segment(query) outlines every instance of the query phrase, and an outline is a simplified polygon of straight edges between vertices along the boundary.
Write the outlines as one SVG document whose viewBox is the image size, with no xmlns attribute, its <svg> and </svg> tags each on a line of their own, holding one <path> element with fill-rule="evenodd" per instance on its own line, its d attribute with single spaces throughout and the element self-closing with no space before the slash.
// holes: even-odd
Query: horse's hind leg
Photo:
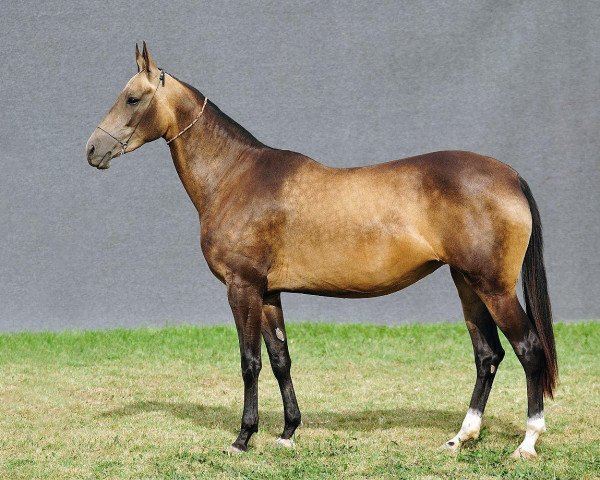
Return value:
<svg viewBox="0 0 600 480">
<path fill-rule="evenodd" d="M 283 432 L 277 442 L 280 446 L 293 447 L 293 435 L 296 429 L 300 425 L 301 417 L 295 394 L 290 372 L 291 366 L 291 361 L 288 349 L 288 343 L 285 330 L 283 314 L 279 294 L 264 298 L 262 325 L 262 333 L 267 349 L 272 369 L 279 385 L 284 407 L 284 418 L 285 424 Z"/>
<path fill-rule="evenodd" d="M 531 458 L 536 456 L 535 444 L 540 434 L 545 431 L 545 424 L 543 410 L 543 386 L 542 377 L 546 364 L 544 352 L 538 335 L 530 319 L 521 306 L 515 292 L 491 295 L 480 293 L 481 297 L 487 306 L 495 321 L 509 341 L 525 371 L 526 379 L 528 403 L 528 420 L 525 438 L 512 456 L 516 458 Z"/>
<path fill-rule="evenodd" d="M 459 432 L 451 439 L 445 443 L 444 447 L 449 450 L 455 452 L 459 450 L 462 443 L 471 439 L 476 439 L 479 435 L 482 417 L 492 386 L 497 369 L 504 356 L 504 352 L 499 340 L 497 328 L 487 308 L 470 285 L 468 285 L 461 273 L 451 267 L 451 273 L 460 297 L 466 323 L 473 345 L 477 375 L 476 380 L 469 407 Z"/>
</svg>

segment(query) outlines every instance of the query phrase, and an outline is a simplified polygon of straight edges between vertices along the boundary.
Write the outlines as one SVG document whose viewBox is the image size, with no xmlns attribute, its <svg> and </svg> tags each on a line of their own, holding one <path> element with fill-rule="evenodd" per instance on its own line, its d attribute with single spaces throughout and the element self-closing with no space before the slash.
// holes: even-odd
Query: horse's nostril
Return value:
<svg viewBox="0 0 600 480">
<path fill-rule="evenodd" d="M 92 155 L 94 153 L 95 149 L 94 145 L 91 145 L 88 151 L 88 155 Z"/>
</svg>

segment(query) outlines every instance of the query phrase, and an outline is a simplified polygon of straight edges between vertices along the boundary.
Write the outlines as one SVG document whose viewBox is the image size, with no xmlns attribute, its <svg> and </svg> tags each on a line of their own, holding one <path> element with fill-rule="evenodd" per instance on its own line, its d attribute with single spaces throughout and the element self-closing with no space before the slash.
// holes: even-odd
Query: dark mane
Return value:
<svg viewBox="0 0 600 480">
<path fill-rule="evenodd" d="M 264 145 L 260 141 L 253 136 L 250 132 L 222 111 L 215 103 L 208 99 L 207 104 L 218 113 L 224 128 L 233 136 L 243 140 L 252 145 Z M 191 91 L 198 100 L 199 104 L 203 103 L 205 96 L 197 89 L 191 85 L 181 80 L 169 73 L 169 75 Z"/>
</svg>

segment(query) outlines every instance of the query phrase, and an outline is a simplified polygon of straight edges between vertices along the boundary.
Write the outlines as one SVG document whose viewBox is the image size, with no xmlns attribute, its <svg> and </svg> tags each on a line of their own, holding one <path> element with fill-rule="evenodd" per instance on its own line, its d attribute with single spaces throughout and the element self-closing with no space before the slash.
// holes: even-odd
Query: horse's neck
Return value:
<svg viewBox="0 0 600 480">
<path fill-rule="evenodd" d="M 171 153 L 176 169 L 185 188 L 192 201 L 201 215 L 211 202 L 219 188 L 220 182 L 239 165 L 239 161 L 242 156 L 247 160 L 247 152 L 265 147 L 241 127 L 227 117 L 209 102 L 196 124 L 170 144 Z M 187 108 L 188 112 L 177 109 L 181 112 L 177 121 L 177 130 L 182 131 L 195 117 L 202 108 L 202 103 L 197 104 L 195 108 Z"/>
</svg>

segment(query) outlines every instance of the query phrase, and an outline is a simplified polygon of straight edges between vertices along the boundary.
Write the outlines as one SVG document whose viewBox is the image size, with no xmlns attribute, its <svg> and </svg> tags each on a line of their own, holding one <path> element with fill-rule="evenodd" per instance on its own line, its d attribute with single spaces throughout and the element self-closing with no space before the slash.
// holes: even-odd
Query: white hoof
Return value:
<svg viewBox="0 0 600 480">
<path fill-rule="evenodd" d="M 452 453 L 456 453 L 460 451 L 462 444 L 470 440 L 478 439 L 481 426 L 482 414 L 480 411 L 469 408 L 465 417 L 462 423 L 460 431 L 452 438 L 443 445 L 441 448 Z"/>
<path fill-rule="evenodd" d="M 228 455 L 238 455 L 244 453 L 244 451 L 232 445 L 229 445 L 225 451 Z"/>
<path fill-rule="evenodd" d="M 279 446 L 286 448 L 293 448 L 294 446 L 294 442 L 292 438 L 288 439 L 278 438 L 276 441 L 276 445 Z"/>
<path fill-rule="evenodd" d="M 537 454 L 535 450 L 528 450 L 521 447 L 518 447 L 511 456 L 514 459 L 522 459 L 526 460 L 533 459 L 537 457 Z"/>
<path fill-rule="evenodd" d="M 546 430 L 545 422 L 543 412 L 540 413 L 529 418 L 527 423 L 527 427 L 524 440 L 515 451 L 512 455 L 512 458 L 519 459 L 533 459 L 537 457 L 537 454 L 535 450 L 535 445 L 540 434 Z"/>
<path fill-rule="evenodd" d="M 479 430 L 467 432 L 461 431 L 457 435 L 445 443 L 441 448 L 452 453 L 458 453 L 464 443 L 469 441 L 478 439 L 479 435 Z"/>
<path fill-rule="evenodd" d="M 451 453 L 458 453 L 460 450 L 460 441 L 455 440 L 451 440 L 442 445 L 441 449 Z"/>
</svg>

